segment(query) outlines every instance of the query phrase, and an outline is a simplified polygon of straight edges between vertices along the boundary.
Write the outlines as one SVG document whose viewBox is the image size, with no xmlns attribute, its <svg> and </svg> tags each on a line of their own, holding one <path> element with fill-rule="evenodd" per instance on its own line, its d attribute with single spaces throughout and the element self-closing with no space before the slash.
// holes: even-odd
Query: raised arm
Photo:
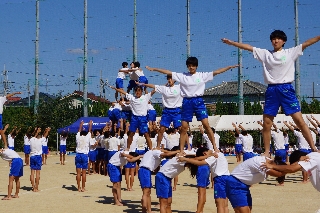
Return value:
<svg viewBox="0 0 320 213">
<path fill-rule="evenodd" d="M 287 121 L 283 121 L 284 124 L 293 132 L 294 132 L 294 128 L 290 125 L 289 125 Z"/>
<path fill-rule="evenodd" d="M 308 116 L 306 116 L 306 117 L 312 125 L 316 128 L 319 126 Z"/>
<path fill-rule="evenodd" d="M 311 117 L 317 124 L 318 125 L 320 125 L 320 123 L 312 114 Z"/>
<path fill-rule="evenodd" d="M 154 71 L 159 72 L 163 74 L 172 75 L 172 71 L 158 68 L 154 68 L 147 66 L 146 65 L 146 69 L 148 69 L 150 71 Z"/>
<path fill-rule="evenodd" d="M 17 94 L 21 94 L 21 92 L 16 92 L 8 94 L 7 93 L 6 98 L 7 98 L 11 97 Z"/>
<path fill-rule="evenodd" d="M 276 132 L 278 132 L 278 129 L 276 125 L 274 124 L 276 123 L 273 123 L 273 127 L 274 127 Z"/>
<path fill-rule="evenodd" d="M 84 122 L 83 119 L 80 123 L 79 127 L 78 132 L 81 132 L 82 131 L 82 127 L 83 127 Z"/>
<path fill-rule="evenodd" d="M 239 123 L 239 127 L 242 131 L 246 131 L 246 129 L 240 124 Z"/>
<path fill-rule="evenodd" d="M 237 134 L 240 134 L 240 132 L 237 127 L 233 122 L 232 125 L 234 127 Z"/>
<path fill-rule="evenodd" d="M 51 129 L 50 127 L 47 127 L 45 130 L 43 137 L 45 137 L 45 139 L 48 135 Z"/>
<path fill-rule="evenodd" d="M 93 121 L 91 119 L 89 122 L 89 127 L 88 132 L 91 132 L 92 131 L 92 127 Z"/>
<path fill-rule="evenodd" d="M 263 127 L 263 123 L 261 121 L 257 121 L 258 124 Z"/>
<path fill-rule="evenodd" d="M 9 134 L 12 135 L 16 129 L 17 127 L 15 125 L 14 127 Z"/>
<path fill-rule="evenodd" d="M 4 134 L 5 133 L 9 126 L 9 124 L 6 124 L 3 130 Z"/>
<path fill-rule="evenodd" d="M 153 84 L 148 84 L 140 83 L 137 81 L 134 82 L 138 85 L 140 85 L 145 86 L 151 88 L 155 88 L 155 85 Z"/>
<path fill-rule="evenodd" d="M 294 123 L 290 122 L 289 123 L 294 129 L 298 129 L 298 128 Z"/>
<path fill-rule="evenodd" d="M 302 50 L 303 50 L 309 46 L 311 46 L 312 45 L 320 40 L 320 36 L 316 36 L 316 37 L 309 39 L 303 43 L 302 44 Z"/>
<path fill-rule="evenodd" d="M 204 131 L 201 125 L 197 126 L 199 127 L 199 130 L 202 135 L 204 134 Z"/>
<path fill-rule="evenodd" d="M 224 72 L 225 72 L 230 69 L 237 67 L 239 67 L 239 65 L 232 65 L 234 66 L 229 66 L 222 68 L 221 68 L 217 70 L 213 71 L 213 76 L 215 76 Z"/>
<path fill-rule="evenodd" d="M 124 90 L 120 89 L 117 88 L 110 85 L 109 87 L 112 89 L 113 89 L 122 94 L 126 95 L 127 94 Z"/>
<path fill-rule="evenodd" d="M 222 38 L 224 39 L 221 39 L 223 43 L 237 47 L 241 49 L 247 50 L 251 52 L 253 52 L 253 47 L 251 45 L 247 44 L 240 43 L 230 40 L 226 38 Z"/>
</svg>

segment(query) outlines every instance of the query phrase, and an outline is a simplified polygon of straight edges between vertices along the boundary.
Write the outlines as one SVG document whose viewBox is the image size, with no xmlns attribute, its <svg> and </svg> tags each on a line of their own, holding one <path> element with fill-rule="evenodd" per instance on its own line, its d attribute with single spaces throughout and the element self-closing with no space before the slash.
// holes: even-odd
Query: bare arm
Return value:
<svg viewBox="0 0 320 213">
<path fill-rule="evenodd" d="M 239 123 L 239 128 L 244 131 L 246 131 L 246 129 L 240 124 Z"/>
<path fill-rule="evenodd" d="M 81 132 L 82 131 L 82 127 L 83 127 L 84 122 L 83 119 L 80 123 L 79 127 L 78 132 Z"/>
<path fill-rule="evenodd" d="M 199 125 L 199 129 L 201 134 L 203 135 L 204 133 L 204 131 L 201 125 Z"/>
<path fill-rule="evenodd" d="M 215 76 L 224 72 L 225 72 L 230 69 L 237 67 L 239 67 L 239 65 L 232 65 L 234 66 L 229 66 L 222 68 L 221 68 L 217 70 L 213 71 L 213 76 Z"/>
<path fill-rule="evenodd" d="M 287 123 L 287 121 L 282 122 L 293 132 L 294 132 L 294 128 L 290 125 Z"/>
<path fill-rule="evenodd" d="M 193 159 L 182 157 L 180 157 L 179 160 L 181 161 L 185 161 L 192 164 L 199 166 L 201 165 L 205 165 L 208 163 L 204 160 L 200 160 L 202 161 Z"/>
<path fill-rule="evenodd" d="M 135 82 L 136 84 L 144 86 L 151 88 L 155 88 L 155 85 L 153 84 L 148 84 L 140 83 L 136 81 Z"/>
<path fill-rule="evenodd" d="M 6 98 L 7 98 L 11 97 L 17 94 L 21 94 L 21 92 L 16 92 L 8 94 L 7 93 Z"/>
<path fill-rule="evenodd" d="M 127 94 L 124 90 L 116 88 L 112 86 L 109 86 L 110 88 L 115 90 L 120 93 L 126 95 Z"/>
<path fill-rule="evenodd" d="M 263 123 L 261 121 L 257 121 L 258 124 L 263 127 Z"/>
<path fill-rule="evenodd" d="M 309 39 L 303 43 L 302 44 L 302 50 L 303 50 L 309 46 L 311 46 L 312 45 L 320 40 L 320 36 L 316 36 L 316 37 Z"/>
<path fill-rule="evenodd" d="M 278 132 L 278 130 L 277 126 L 273 123 L 273 127 L 274 127 L 276 132 Z"/>
<path fill-rule="evenodd" d="M 237 127 L 234 123 L 232 123 L 233 127 L 234 127 L 237 134 L 240 134 L 240 132 Z"/>
<path fill-rule="evenodd" d="M 91 132 L 92 128 L 93 121 L 91 119 L 89 122 L 89 127 L 88 132 Z"/>
<path fill-rule="evenodd" d="M 51 129 L 50 127 L 47 127 L 45 130 L 43 137 L 45 137 L 45 139 L 48 135 Z"/>
<path fill-rule="evenodd" d="M 253 52 L 253 47 L 251 45 L 247 44 L 240 43 L 224 38 L 222 39 L 221 39 L 223 43 L 237 47 L 241 49 L 247 50 L 251 52 Z"/>
<path fill-rule="evenodd" d="M 316 128 L 319 126 L 308 116 L 306 116 L 306 117 L 312 125 Z"/>
<path fill-rule="evenodd" d="M 318 125 L 320 125 L 320 123 L 312 114 L 311 117 L 317 124 Z"/>
<path fill-rule="evenodd" d="M 146 65 L 146 69 L 148 69 L 150 71 L 154 71 L 159 72 L 163 74 L 172 75 L 172 71 L 158 68 L 154 68 L 147 66 Z"/>
</svg>

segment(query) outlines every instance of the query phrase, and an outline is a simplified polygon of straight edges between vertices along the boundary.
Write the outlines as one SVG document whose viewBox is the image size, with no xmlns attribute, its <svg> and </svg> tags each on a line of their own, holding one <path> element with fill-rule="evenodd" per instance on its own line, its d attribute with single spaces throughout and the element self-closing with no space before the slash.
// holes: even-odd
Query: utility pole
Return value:
<svg viewBox="0 0 320 213">
<path fill-rule="evenodd" d="M 88 80 L 87 82 L 88 77 L 87 70 L 87 45 L 88 47 L 87 40 L 87 4 L 87 0 L 84 0 L 84 51 L 83 75 L 83 115 L 84 117 L 88 117 L 88 103 L 87 92 L 88 94 L 87 85 Z"/>
<path fill-rule="evenodd" d="M 37 114 L 37 107 L 39 103 L 39 84 L 38 80 L 39 70 L 39 28 L 39 0 L 36 0 L 36 32 L 35 49 L 35 81 L 34 98 L 34 113 Z"/>
<path fill-rule="evenodd" d="M 187 58 L 191 56 L 191 50 L 190 46 L 191 40 L 190 23 L 190 0 L 187 0 Z"/>
<path fill-rule="evenodd" d="M 10 93 L 10 85 L 11 83 L 15 83 L 16 82 L 12 82 L 8 80 L 8 72 L 10 71 L 6 70 L 5 66 L 4 64 L 4 69 L 2 75 L 3 73 L 4 78 L 3 83 L 4 88 L 3 92 L 4 96 L 5 96 Z"/>
<path fill-rule="evenodd" d="M 136 0 L 134 0 L 134 16 L 133 14 L 134 18 L 133 33 L 133 61 L 137 61 L 137 57 L 138 59 L 137 54 L 137 23 L 136 18 L 137 14 L 136 9 Z"/>
<path fill-rule="evenodd" d="M 30 109 L 30 84 L 28 79 L 27 89 L 28 93 L 28 106 Z"/>
<path fill-rule="evenodd" d="M 301 103 L 301 99 L 300 84 L 300 67 L 299 56 L 295 62 L 295 90 L 297 98 L 299 102 L 300 103 Z M 294 0 L 294 4 L 295 20 L 295 46 L 298 46 L 299 44 L 299 32 L 298 23 L 299 25 L 298 18 L 298 0 Z"/>
<path fill-rule="evenodd" d="M 244 115 L 244 110 L 243 91 L 243 79 L 242 60 L 242 49 L 238 48 L 238 64 L 240 65 L 238 68 L 238 97 L 239 111 L 239 115 Z M 238 42 L 241 43 L 242 43 L 242 33 L 241 8 L 241 0 L 238 0 Z"/>
</svg>

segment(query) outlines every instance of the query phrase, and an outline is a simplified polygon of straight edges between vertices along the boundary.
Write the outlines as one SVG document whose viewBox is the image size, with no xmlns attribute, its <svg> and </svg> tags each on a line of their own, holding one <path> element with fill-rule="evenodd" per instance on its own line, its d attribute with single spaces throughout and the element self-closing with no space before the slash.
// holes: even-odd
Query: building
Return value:
<svg viewBox="0 0 320 213">
<path fill-rule="evenodd" d="M 81 91 L 74 91 L 74 92 L 70 94 L 63 97 L 62 99 L 69 98 L 73 99 L 72 100 L 72 106 L 76 108 L 81 107 L 83 103 L 83 92 Z M 101 97 L 97 96 L 93 93 L 88 93 L 87 97 L 88 99 L 88 107 L 92 112 L 92 103 L 97 102 L 105 103 L 107 104 L 111 104 L 111 102 L 107 99 L 105 99 Z"/>
</svg>

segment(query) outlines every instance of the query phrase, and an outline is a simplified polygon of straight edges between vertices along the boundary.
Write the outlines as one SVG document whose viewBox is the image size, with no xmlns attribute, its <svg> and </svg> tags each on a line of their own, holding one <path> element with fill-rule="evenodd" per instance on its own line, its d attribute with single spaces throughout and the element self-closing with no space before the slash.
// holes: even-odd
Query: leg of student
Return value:
<svg viewBox="0 0 320 213">
<path fill-rule="evenodd" d="M 168 203 L 168 199 L 166 198 L 159 198 L 160 206 L 160 213 L 167 213 L 168 211 L 167 212 Z"/>
<path fill-rule="evenodd" d="M 251 208 L 248 206 L 244 206 L 246 207 L 238 207 L 234 208 L 235 213 L 251 213 Z"/>
<path fill-rule="evenodd" d="M 62 165 L 62 153 L 60 151 L 60 165 Z"/>
<path fill-rule="evenodd" d="M 62 154 L 63 158 L 63 163 L 61 164 L 65 165 L 65 153 Z"/>
<path fill-rule="evenodd" d="M 151 211 L 151 188 L 142 188 L 143 193 L 142 198 L 142 212 L 144 213 L 148 213 L 146 212 L 150 213 Z"/>
<path fill-rule="evenodd" d="M 118 193 L 119 183 L 121 182 L 117 182 L 113 183 L 112 193 L 113 193 L 114 200 L 114 204 L 120 206 L 122 205 L 120 201 L 119 202 L 119 197 Z"/>
<path fill-rule="evenodd" d="M 36 175 L 35 182 L 35 187 L 34 192 L 38 192 L 39 191 L 39 187 L 40 175 L 40 170 L 35 170 Z"/>
<path fill-rule="evenodd" d="M 132 143 L 134 134 L 135 134 L 135 132 L 131 132 L 131 130 L 128 136 L 127 145 L 127 149 L 130 149 L 130 147 Z"/>
<path fill-rule="evenodd" d="M 168 213 L 172 213 L 171 207 L 172 201 L 172 197 L 169 197 L 167 203 L 166 212 Z"/>
<path fill-rule="evenodd" d="M 148 146 L 150 150 L 151 148 L 152 150 L 152 141 L 151 140 L 148 132 L 144 133 L 145 138 Z"/>
<path fill-rule="evenodd" d="M 180 151 L 183 152 L 186 140 L 188 139 L 187 132 L 189 127 L 189 123 L 185 121 L 183 121 L 181 122 L 180 137 L 180 141 L 179 139 L 180 147 Z"/>
<path fill-rule="evenodd" d="M 202 187 L 198 187 L 198 200 L 197 209 L 197 213 L 203 213 L 204 206 L 206 201 L 206 188 Z M 218 213 L 220 213 L 219 211 Z"/>
<path fill-rule="evenodd" d="M 215 202 L 217 209 L 217 213 L 222 213 L 229 212 L 228 209 L 228 201 L 226 197 L 226 199 L 222 198 L 218 198 L 214 200 L 216 201 Z"/>
<path fill-rule="evenodd" d="M 274 116 L 265 114 L 263 114 L 263 130 L 262 132 L 264 144 L 265 152 L 264 151 L 264 156 L 269 157 L 270 148 L 271 134 L 271 128 L 273 124 Z"/>
<path fill-rule="evenodd" d="M 85 190 L 86 176 L 86 169 L 82 169 L 82 190 L 80 191 L 84 192 Z"/>
<path fill-rule="evenodd" d="M 77 175 L 76 178 L 77 183 L 78 191 L 81 192 L 81 185 L 80 187 L 81 177 L 82 169 L 80 168 L 76 168 Z"/>
<path fill-rule="evenodd" d="M 121 182 L 118 182 L 117 187 L 117 199 L 120 204 L 120 205 L 124 205 L 122 204 L 121 191 Z"/>
<path fill-rule="evenodd" d="M 228 198 L 224 199 L 224 213 L 229 213 L 228 204 Z"/>
<path fill-rule="evenodd" d="M 8 191 L 8 195 L 2 199 L 4 200 L 8 200 L 12 198 L 11 196 L 12 192 L 13 184 L 13 180 L 16 178 L 13 176 L 9 176 Z"/>
<path fill-rule="evenodd" d="M 129 182 L 130 186 L 130 191 L 133 191 L 133 186 L 135 173 L 136 167 L 134 168 L 130 168 L 129 172 L 130 180 L 130 184 Z"/>
<path fill-rule="evenodd" d="M 177 176 L 173 178 L 175 179 L 174 180 L 173 191 L 176 191 L 178 180 L 178 176 Z"/>
<path fill-rule="evenodd" d="M 215 150 L 216 149 L 217 149 L 215 142 L 214 134 L 209 124 L 208 119 L 209 118 L 205 118 L 201 120 L 203 126 L 208 135 L 209 138 Z"/>
<path fill-rule="evenodd" d="M 160 126 L 160 130 L 158 131 L 157 142 L 157 146 L 160 147 L 162 139 L 163 139 L 163 135 L 166 129 L 166 127 L 164 126 Z"/>
<path fill-rule="evenodd" d="M 297 112 L 295 113 L 290 115 L 292 118 L 294 122 L 301 131 L 304 137 L 307 141 L 312 150 L 313 149 L 315 148 L 315 147 L 310 130 L 303 119 L 302 116 L 301 112 Z"/>
<path fill-rule="evenodd" d="M 20 184 L 20 177 L 14 177 L 16 184 L 16 191 L 14 196 L 12 197 L 16 198 L 19 198 L 19 194 Z"/>
<path fill-rule="evenodd" d="M 125 179 L 127 187 L 127 190 L 130 191 L 130 184 L 129 186 L 130 182 L 129 178 L 130 172 L 130 168 L 125 168 Z"/>
</svg>

